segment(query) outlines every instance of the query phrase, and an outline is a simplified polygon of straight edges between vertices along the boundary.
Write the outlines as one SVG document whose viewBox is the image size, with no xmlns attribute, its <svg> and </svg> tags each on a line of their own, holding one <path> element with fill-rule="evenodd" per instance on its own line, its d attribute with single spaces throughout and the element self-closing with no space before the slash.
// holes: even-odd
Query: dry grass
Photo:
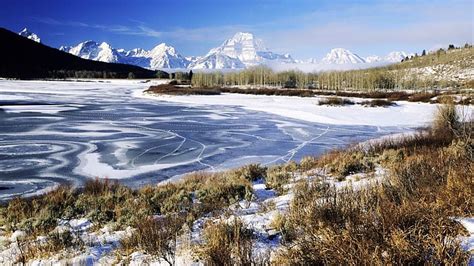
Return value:
<svg viewBox="0 0 474 266">
<path fill-rule="evenodd" d="M 203 233 L 203 243 L 195 249 L 195 253 L 200 260 L 206 265 L 252 265 L 253 261 L 253 251 L 254 239 L 253 232 L 244 225 L 241 220 L 235 218 L 233 221 L 229 222 L 224 221 L 210 222 L 205 226 Z"/>
<path fill-rule="evenodd" d="M 314 96 L 313 92 L 311 90 L 307 89 L 290 89 L 268 88 L 252 88 L 244 89 L 233 87 L 219 87 L 219 90 L 224 93 L 234 93 L 245 94 L 262 95 L 273 96 L 271 95 L 278 96 L 293 96 L 306 97 L 310 97 Z"/>
<path fill-rule="evenodd" d="M 182 87 L 176 86 L 172 84 L 162 84 L 160 85 L 152 86 L 144 92 L 151 93 L 159 94 L 176 95 L 218 95 L 221 93 L 220 90 L 212 88 L 200 88 Z"/>
<path fill-rule="evenodd" d="M 288 171 L 282 166 L 273 166 L 268 169 L 266 174 L 265 183 L 267 188 L 274 189 L 280 193 L 281 195 L 284 191 L 284 188 L 283 190 L 284 185 L 288 184 L 293 176 L 293 172 Z"/>
<path fill-rule="evenodd" d="M 119 227 L 134 226 L 138 222 L 154 214 L 166 215 L 176 213 L 185 213 L 189 222 L 206 213 L 220 210 L 244 198 L 251 200 L 253 193 L 250 180 L 261 174 L 263 170 L 254 166 L 248 166 L 234 171 L 208 174 L 204 173 L 195 173 L 184 177 L 182 181 L 158 186 L 149 186 L 138 190 L 134 190 L 114 182 L 99 179 L 88 181 L 82 189 L 74 189 L 70 187 L 62 186 L 44 195 L 29 199 L 21 198 L 14 199 L 5 206 L 1 213 L 1 219 L 7 231 L 12 232 L 18 229 L 24 230 L 31 235 L 42 235 L 46 234 L 56 227 L 58 219 L 68 219 L 86 217 L 98 226 L 113 222 Z"/>
<path fill-rule="evenodd" d="M 295 187 L 295 196 L 288 215 L 278 223 L 288 237 L 285 243 L 286 248 L 278 257 L 277 263 L 294 265 L 345 264 L 354 265 L 369 264 L 465 264 L 470 256 L 459 246 L 458 236 L 464 233 L 463 227 L 451 218 L 466 216 L 471 217 L 474 213 L 472 201 L 472 190 L 474 192 L 472 150 L 472 139 L 457 137 L 465 135 L 456 133 L 440 136 L 435 133 L 449 129 L 456 132 L 460 126 L 453 126 L 455 120 L 449 106 L 440 110 L 432 131 L 396 142 L 388 141 L 370 149 L 356 161 L 362 160 L 368 156 L 375 157 L 391 174 L 382 182 L 357 191 L 352 189 L 338 190 L 318 181 L 304 182 Z M 324 156 L 319 163 L 323 165 L 352 156 L 353 151 L 349 150 L 345 156 L 343 151 Z"/>
<path fill-rule="evenodd" d="M 389 100 L 379 99 L 373 99 L 375 100 L 365 101 L 364 101 L 359 104 L 369 107 L 385 107 L 394 106 L 397 104 Z"/>
<path fill-rule="evenodd" d="M 335 97 L 326 97 L 328 98 L 321 99 L 318 103 L 318 105 L 323 105 L 338 106 L 353 105 L 354 103 L 354 102 L 350 100 L 345 98 Z"/>
<path fill-rule="evenodd" d="M 68 250 L 71 251 L 81 251 L 84 247 L 84 243 L 79 237 L 75 235 L 70 231 L 66 231 L 62 232 L 52 232 L 48 234 L 44 240 L 32 240 L 31 237 L 25 239 L 21 239 L 17 240 L 18 247 L 20 252 L 19 256 L 17 258 L 17 263 L 22 264 L 26 264 L 29 260 L 37 258 L 48 258 L 57 254 Z"/>
<path fill-rule="evenodd" d="M 355 146 L 351 148 L 344 150 L 332 150 L 321 156 L 318 160 L 314 162 L 312 167 L 314 168 L 318 167 L 323 169 L 330 174 L 336 177 L 340 180 L 342 180 L 347 176 L 352 174 L 361 173 L 365 173 L 373 171 L 375 166 L 372 158 L 369 153 L 361 147 Z"/>
<path fill-rule="evenodd" d="M 121 250 L 128 255 L 137 250 L 142 250 L 154 258 L 158 258 L 164 260 L 170 265 L 174 265 L 175 261 L 176 247 L 177 236 L 178 236 L 185 222 L 184 218 L 177 215 L 169 216 L 154 218 L 148 218 L 138 222 L 135 226 L 136 230 L 132 234 L 132 235 L 121 240 Z"/>
<path fill-rule="evenodd" d="M 416 94 L 410 95 L 408 101 L 413 102 L 430 102 L 432 98 L 439 95 L 440 94 L 434 93 L 418 93 Z"/>
</svg>

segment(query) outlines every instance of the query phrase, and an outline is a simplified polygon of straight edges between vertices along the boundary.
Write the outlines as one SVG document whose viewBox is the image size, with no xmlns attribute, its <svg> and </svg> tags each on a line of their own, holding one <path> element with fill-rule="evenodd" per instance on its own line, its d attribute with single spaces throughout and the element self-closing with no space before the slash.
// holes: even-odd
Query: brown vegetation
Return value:
<svg viewBox="0 0 474 266">
<path fill-rule="evenodd" d="M 402 91 L 337 91 L 325 90 L 303 89 L 290 89 L 263 87 L 255 88 L 243 88 L 219 86 L 212 86 L 208 87 L 204 86 L 180 86 L 171 83 L 152 86 L 144 92 L 149 93 L 171 95 L 218 95 L 222 93 L 233 93 L 254 95 L 281 96 L 315 97 L 320 96 L 333 96 L 322 100 L 320 105 L 345 105 L 354 104 L 350 99 L 340 98 L 343 97 L 352 97 L 372 99 L 361 104 L 372 107 L 387 106 L 395 105 L 394 101 L 401 101 L 439 103 L 452 103 L 468 105 L 473 103 L 473 98 L 469 96 L 465 96 L 460 102 L 455 102 L 452 95 L 461 94 L 461 91 L 455 91 L 443 92 L 439 91 L 427 92 L 418 92 L 410 93 Z M 433 100 L 434 96 L 439 99 Z"/>
<path fill-rule="evenodd" d="M 338 106 L 353 105 L 354 103 L 354 102 L 350 100 L 345 98 L 335 97 L 328 97 L 321 99 L 318 103 L 318 105 L 325 105 Z"/>
<path fill-rule="evenodd" d="M 167 216 L 154 218 L 147 218 L 139 222 L 135 226 L 136 230 L 132 234 L 132 235 L 121 240 L 121 250 L 129 254 L 137 249 L 142 250 L 153 257 L 162 259 L 170 265 L 174 265 L 175 261 L 177 238 L 185 222 L 185 218 L 178 215 Z"/>
<path fill-rule="evenodd" d="M 285 244 L 286 248 L 278 257 L 278 263 L 287 264 L 391 264 L 464 264 L 470 256 L 460 248 L 458 236 L 465 231 L 452 217 L 473 216 L 472 193 L 474 189 L 472 151 L 472 122 L 463 124 L 456 120 L 452 106 L 441 108 L 431 131 L 422 133 L 400 141 L 388 141 L 363 149 L 332 152 L 313 163 L 314 167 L 332 167 L 348 174 L 347 169 L 359 168 L 352 165 L 352 157 L 359 157 L 353 162 L 372 161 L 382 164 L 390 174 L 381 182 L 356 190 L 349 187 L 340 191 L 319 181 L 304 181 L 295 187 L 295 197 L 289 212 L 278 224 L 288 237 Z M 439 135 L 449 130 L 452 134 Z"/>
<path fill-rule="evenodd" d="M 365 101 L 361 102 L 360 104 L 364 106 L 371 107 L 383 107 L 394 106 L 397 104 L 389 100 L 379 99 L 373 99 L 375 100 Z"/>
<path fill-rule="evenodd" d="M 229 222 L 223 221 L 219 221 L 215 223 L 211 222 L 206 225 L 203 232 L 203 243 L 196 248 L 196 256 L 207 265 L 252 265 L 253 259 L 253 243 L 254 241 L 253 232 L 249 229 L 238 219 Z"/>
<path fill-rule="evenodd" d="M 283 194 L 287 183 L 295 182 L 295 174 L 315 170 L 322 170 L 341 180 L 352 173 L 371 173 L 378 164 L 388 171 L 383 180 L 364 187 L 337 189 L 319 178 L 299 180 L 293 188 L 294 197 L 288 212 L 276 217 L 271 226 L 281 233 L 283 247 L 275 259 L 275 264 L 352 264 L 464 264 L 469 255 L 460 248 L 458 236 L 464 233 L 463 229 L 452 217 L 472 217 L 474 213 L 472 198 L 474 189 L 473 121 L 462 122 L 453 104 L 440 107 L 431 129 L 400 139 L 391 139 L 329 152 L 317 158 L 306 157 L 298 164 L 292 162 L 267 168 L 254 164 L 230 171 L 217 173 L 193 173 L 176 182 L 134 190 L 109 180 L 90 180 L 80 189 L 62 186 L 47 194 L 29 199 L 16 198 L 0 209 L 2 226 L 9 232 L 19 229 L 27 231 L 27 237 L 19 240 L 21 251 L 17 262 L 24 263 L 33 258 L 47 257 L 62 251 L 81 249 L 84 245 L 73 231 L 59 232 L 53 231 L 59 219 L 87 217 L 98 226 L 111 223 L 117 227 L 134 226 L 133 234 L 121 240 L 121 252 L 127 255 L 139 250 L 173 264 L 176 251 L 176 238 L 187 224 L 188 228 L 199 217 L 223 214 L 228 206 L 243 199 L 251 200 L 253 196 L 251 182 L 263 178 L 267 187 Z M 239 220 L 211 220 L 204 227 L 202 243 L 194 249 L 197 258 L 210 265 L 257 264 L 264 262 L 255 259 L 253 233 Z M 47 235 L 45 241 L 39 242 L 35 239 L 39 235 Z M 276 208 L 269 205 L 261 208 L 268 210 Z"/>
<path fill-rule="evenodd" d="M 220 91 L 216 89 L 210 88 L 199 88 L 185 87 L 181 87 L 171 84 L 162 84 L 160 85 L 152 86 L 144 92 L 151 93 L 159 94 L 176 95 L 219 95 Z"/>
</svg>

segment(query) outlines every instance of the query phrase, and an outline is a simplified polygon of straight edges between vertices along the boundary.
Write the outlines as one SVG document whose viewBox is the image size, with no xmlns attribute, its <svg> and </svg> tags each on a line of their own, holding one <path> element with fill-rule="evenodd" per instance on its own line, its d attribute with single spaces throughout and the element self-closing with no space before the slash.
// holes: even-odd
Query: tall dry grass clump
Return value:
<svg viewBox="0 0 474 266">
<path fill-rule="evenodd" d="M 125 238 L 120 241 L 121 245 L 121 250 L 126 253 L 130 253 L 137 249 L 142 250 L 152 257 L 162 259 L 170 265 L 174 265 L 175 261 L 176 248 L 177 244 L 177 238 L 181 231 L 185 222 L 185 218 L 178 215 L 174 215 L 170 216 L 158 217 L 154 218 L 150 217 L 139 222 L 135 225 L 136 230 L 130 236 Z"/>
<path fill-rule="evenodd" d="M 253 261 L 253 250 L 254 238 L 252 230 L 248 229 L 240 219 L 236 218 L 230 221 L 224 221 L 220 220 L 216 222 L 209 222 L 205 227 L 203 233 L 203 243 L 196 248 L 195 253 L 199 259 L 207 265 L 251 265 Z"/>
<path fill-rule="evenodd" d="M 460 124 L 460 118 L 456 110 L 456 106 L 453 104 L 446 104 L 438 107 L 438 110 L 435 116 L 433 123 L 432 129 L 435 134 L 446 135 L 452 137 L 456 133 L 459 128 Z"/>
</svg>

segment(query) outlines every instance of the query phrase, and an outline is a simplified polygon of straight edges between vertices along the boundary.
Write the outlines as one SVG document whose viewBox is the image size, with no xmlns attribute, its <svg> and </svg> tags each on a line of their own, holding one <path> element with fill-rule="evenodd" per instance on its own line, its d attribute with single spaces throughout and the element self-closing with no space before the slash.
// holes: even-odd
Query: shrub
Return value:
<svg viewBox="0 0 474 266">
<path fill-rule="evenodd" d="M 271 166 L 267 171 L 265 181 L 266 187 L 269 188 L 277 190 L 280 193 L 284 193 L 283 189 L 284 185 L 288 184 L 292 177 L 292 173 L 283 168 L 285 167 L 283 166 Z"/>
<path fill-rule="evenodd" d="M 436 100 L 430 101 L 433 103 L 450 104 L 454 104 L 455 102 L 455 98 L 453 96 L 447 95 L 439 95 Z"/>
<path fill-rule="evenodd" d="M 321 158 L 321 162 L 326 170 L 337 177 L 341 180 L 346 176 L 352 174 L 363 172 L 369 172 L 374 170 L 374 166 L 373 159 L 366 153 L 357 149 L 353 148 L 352 150 L 344 151 L 332 151 L 325 155 Z"/>
<path fill-rule="evenodd" d="M 335 97 L 326 97 L 328 98 L 321 99 L 318 103 L 318 105 L 327 105 L 336 106 L 353 105 L 354 103 L 354 102 L 350 100 L 345 98 Z"/>
<path fill-rule="evenodd" d="M 452 137 L 457 131 L 460 125 L 459 118 L 456 109 L 455 105 L 451 104 L 443 105 L 438 108 L 432 127 L 434 134 L 448 136 Z"/>
<path fill-rule="evenodd" d="M 416 93 L 409 96 L 408 101 L 413 102 L 430 102 L 433 97 L 437 96 L 437 94 L 435 93 Z"/>
<path fill-rule="evenodd" d="M 383 107 L 394 106 L 397 104 L 389 100 L 377 99 L 373 99 L 375 100 L 365 101 L 361 102 L 360 104 L 365 106 L 372 107 Z"/>
<path fill-rule="evenodd" d="M 235 218 L 232 222 L 220 221 L 216 223 L 208 223 L 205 227 L 203 233 L 203 244 L 198 246 L 195 252 L 199 259 L 208 265 L 251 265 L 252 261 L 252 255 L 254 239 L 253 232 L 244 225 L 241 220 Z"/>
<path fill-rule="evenodd" d="M 250 181 L 255 181 L 260 178 L 264 178 L 266 173 L 267 168 L 265 167 L 260 166 L 260 164 L 250 164 L 245 166 L 244 166 L 233 171 L 233 172 L 237 177 L 246 179 Z"/>
<path fill-rule="evenodd" d="M 24 239 L 18 241 L 19 255 L 17 259 L 21 264 L 25 264 L 30 260 L 37 258 L 47 258 L 58 254 L 59 252 L 72 249 L 77 250 L 81 250 L 84 246 L 83 241 L 78 237 L 73 235 L 70 231 L 67 230 L 63 232 L 52 232 L 48 234 L 45 240 L 40 240 Z"/>
<path fill-rule="evenodd" d="M 153 86 L 152 86 L 144 92 L 151 93 L 159 94 L 176 95 L 220 95 L 220 92 L 221 93 L 219 89 L 209 88 L 201 88 L 181 87 L 177 86 L 174 83 L 170 82 L 170 84 L 164 84 Z"/>
<path fill-rule="evenodd" d="M 306 171 L 308 171 L 315 168 L 318 165 L 317 160 L 315 157 L 309 156 L 305 156 L 300 162 L 300 166 L 301 170 Z"/>
<path fill-rule="evenodd" d="M 250 200 L 253 194 L 252 187 L 249 181 L 245 179 L 225 178 L 213 178 L 206 181 L 200 188 L 196 190 L 196 197 L 201 204 L 201 206 L 205 212 L 220 209 L 225 206 L 235 203 L 244 198 Z"/>
<path fill-rule="evenodd" d="M 286 216 L 278 212 L 273 218 L 269 226 L 274 229 L 276 230 L 280 233 L 282 242 L 283 244 L 290 243 L 296 238 L 295 232 L 296 233 L 295 229 L 292 227 L 293 225 Z"/>
<path fill-rule="evenodd" d="M 185 220 L 179 216 L 175 215 L 173 216 L 169 216 L 154 218 L 147 218 L 136 223 L 136 229 L 132 234 L 132 235 L 121 240 L 121 249 L 127 253 L 130 253 L 134 250 L 142 250 L 153 257 L 162 259 L 170 265 L 174 265 L 176 249 L 176 239 L 182 228 Z"/>
</svg>

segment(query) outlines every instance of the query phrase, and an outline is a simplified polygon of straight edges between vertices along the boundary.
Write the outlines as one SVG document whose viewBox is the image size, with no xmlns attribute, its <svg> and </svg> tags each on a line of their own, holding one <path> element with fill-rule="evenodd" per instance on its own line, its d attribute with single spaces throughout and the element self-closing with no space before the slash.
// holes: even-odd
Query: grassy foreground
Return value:
<svg viewBox="0 0 474 266">
<path fill-rule="evenodd" d="M 460 247 L 459 236 L 466 232 L 452 217 L 474 217 L 474 208 L 472 202 L 474 187 L 472 121 L 461 123 L 453 105 L 447 105 L 440 109 L 431 129 L 397 140 L 389 140 L 332 151 L 320 157 L 308 157 L 299 162 L 265 168 L 255 164 L 220 173 L 193 173 L 174 183 L 146 187 L 136 190 L 109 181 L 91 180 L 82 188 L 60 187 L 50 193 L 30 199 L 16 198 L 0 209 L 2 228 L 9 234 L 17 230 L 24 230 L 27 235 L 17 241 L 21 251 L 15 262 L 26 262 L 35 258 L 45 258 L 66 250 L 84 250 L 86 243 L 69 231 L 57 232 L 58 219 L 87 218 L 94 223 L 92 231 L 108 225 L 120 230 L 131 225 L 133 233 L 122 239 L 116 257 L 121 261 L 137 250 L 172 264 L 175 260 L 178 237 L 191 227 L 196 220 L 202 217 L 220 217 L 229 211 L 228 206 L 245 199 L 250 200 L 255 196 L 251 183 L 262 177 L 268 189 L 273 189 L 281 194 L 292 192 L 294 197 L 288 210 L 274 218 L 272 225 L 281 237 L 281 248 L 267 258 L 254 255 L 255 236 L 246 224 L 238 219 L 227 221 L 219 219 L 205 224 L 201 241 L 189 248 L 196 260 L 213 265 L 257 265 L 370 264 L 464 264 L 470 255 Z M 356 173 L 372 174 L 376 165 L 383 167 L 389 174 L 383 179 L 370 185 L 359 187 L 346 186 L 337 190 L 324 176 L 343 181 L 349 175 Z M 37 242 L 37 236 L 46 236 L 45 241 Z M 310 177 L 295 181 L 294 176 Z M 292 182 L 294 185 L 290 192 L 287 185 Z"/>
</svg>

